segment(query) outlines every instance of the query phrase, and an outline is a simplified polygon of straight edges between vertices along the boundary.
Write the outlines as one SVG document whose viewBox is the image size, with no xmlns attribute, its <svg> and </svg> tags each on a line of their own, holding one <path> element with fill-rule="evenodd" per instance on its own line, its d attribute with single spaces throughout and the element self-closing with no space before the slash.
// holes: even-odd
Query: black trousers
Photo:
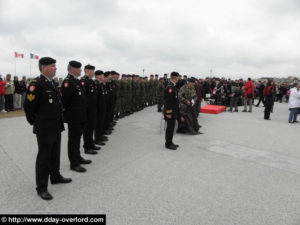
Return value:
<svg viewBox="0 0 300 225">
<path fill-rule="evenodd" d="M 263 95 L 260 95 L 259 102 L 257 104 L 258 107 L 260 104 L 260 102 L 262 102 L 264 106 L 265 103 Z"/>
<path fill-rule="evenodd" d="M 56 178 L 61 175 L 60 174 L 59 169 L 60 171 L 60 157 L 61 137 L 61 133 L 54 135 L 36 135 L 37 137 L 38 149 L 38 154 L 36 160 L 36 182 L 37 188 L 35 189 L 39 192 L 47 190 L 49 175 L 54 178 Z"/>
<path fill-rule="evenodd" d="M 96 123 L 94 136 L 95 142 L 101 141 L 102 137 L 104 134 L 105 128 L 104 130 L 105 122 L 106 109 L 103 109 L 103 110 L 99 112 L 97 117 L 96 119 Z"/>
<path fill-rule="evenodd" d="M 9 94 L 11 95 L 5 95 L 5 110 L 8 111 L 12 111 L 14 110 L 13 99 L 13 94 Z"/>
<path fill-rule="evenodd" d="M 80 153 L 80 146 L 81 136 L 82 136 L 85 125 L 85 123 L 79 123 L 71 124 L 69 122 L 68 127 L 68 155 L 70 162 L 71 166 L 75 166 L 79 165 L 79 162 L 81 158 Z"/>
<path fill-rule="evenodd" d="M 175 125 L 176 120 L 174 118 L 168 119 L 170 118 L 166 118 L 167 123 L 166 134 L 165 132 L 165 137 L 166 143 L 165 141 L 166 146 L 168 146 L 172 144 L 173 142 L 173 136 Z"/>
<path fill-rule="evenodd" d="M 270 115 L 272 107 L 271 105 L 269 106 L 270 105 L 266 106 L 265 105 L 264 118 L 265 119 L 269 119 L 270 117 Z"/>
<path fill-rule="evenodd" d="M 95 125 L 96 119 L 96 117 L 92 115 L 92 116 L 89 117 L 86 123 L 84 129 L 83 134 L 84 146 L 83 144 L 84 149 L 92 149 L 92 148 L 94 145 L 93 137 Z"/>
</svg>

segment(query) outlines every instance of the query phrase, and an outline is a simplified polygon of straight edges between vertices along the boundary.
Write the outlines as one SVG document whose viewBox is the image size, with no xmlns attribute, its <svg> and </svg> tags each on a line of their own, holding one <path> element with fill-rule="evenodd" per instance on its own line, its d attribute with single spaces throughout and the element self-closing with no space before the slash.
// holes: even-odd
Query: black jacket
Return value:
<svg viewBox="0 0 300 225">
<path fill-rule="evenodd" d="M 179 107 L 178 92 L 176 86 L 171 82 L 169 82 L 165 89 L 164 96 L 164 103 L 165 101 L 164 110 L 164 115 L 172 115 L 172 118 L 177 119 L 178 117 L 179 111 Z"/>
<path fill-rule="evenodd" d="M 56 87 L 45 77 L 42 75 L 36 78 L 31 82 L 29 86 L 26 94 L 26 98 L 24 104 L 24 108 L 26 116 L 27 121 L 33 126 L 33 133 L 40 135 L 55 135 L 59 133 L 64 130 L 63 118 L 61 97 Z"/>
<path fill-rule="evenodd" d="M 69 74 L 68 74 L 66 78 L 64 80 L 62 84 L 61 90 L 62 94 L 62 98 L 64 114 L 64 121 L 67 123 L 82 123 L 86 122 L 87 118 L 87 106 L 85 94 L 83 89 L 82 88 L 80 80 Z"/>
<path fill-rule="evenodd" d="M 86 75 L 82 78 L 81 79 L 81 85 L 84 91 L 86 97 L 87 107 L 87 115 L 88 119 L 94 117 L 96 117 L 97 109 L 97 95 L 96 91 L 95 84 L 94 80 L 93 80 Z"/>
</svg>

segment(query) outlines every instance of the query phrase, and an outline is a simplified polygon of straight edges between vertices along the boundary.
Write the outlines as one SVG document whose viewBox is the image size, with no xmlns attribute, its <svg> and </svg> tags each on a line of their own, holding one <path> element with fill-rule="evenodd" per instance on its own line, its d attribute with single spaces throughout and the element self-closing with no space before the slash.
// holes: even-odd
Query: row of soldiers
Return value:
<svg viewBox="0 0 300 225">
<path fill-rule="evenodd" d="M 92 161 L 83 158 L 80 149 L 81 136 L 83 139 L 83 147 L 86 154 L 95 155 L 108 140 L 108 135 L 112 134 L 117 119 L 133 113 L 158 102 L 163 102 L 164 85 L 152 76 L 148 82 L 146 78 L 135 75 L 123 75 L 119 81 L 119 74 L 114 71 L 110 71 L 104 72 L 100 70 L 95 71 L 95 67 L 87 64 L 84 68 L 84 75 L 80 78 L 82 71 L 80 62 L 74 61 L 70 61 L 68 65 L 68 74 L 59 87 L 53 79 L 56 73 L 56 60 L 49 57 L 44 57 L 39 60 L 39 67 L 41 75 L 32 80 L 28 88 L 24 105 L 24 109 L 27 121 L 33 126 L 33 133 L 37 135 L 38 153 L 36 160 L 36 189 L 39 196 L 45 200 L 50 200 L 54 197 L 47 191 L 49 176 L 51 184 L 64 183 L 70 183 L 73 179 L 63 177 L 60 172 L 60 164 L 61 132 L 65 129 L 64 124 L 66 123 L 68 127 L 68 155 L 71 170 L 82 173 L 87 171 L 82 165 L 92 163 Z M 158 94 L 159 87 L 163 87 L 162 94 Z"/>
</svg>

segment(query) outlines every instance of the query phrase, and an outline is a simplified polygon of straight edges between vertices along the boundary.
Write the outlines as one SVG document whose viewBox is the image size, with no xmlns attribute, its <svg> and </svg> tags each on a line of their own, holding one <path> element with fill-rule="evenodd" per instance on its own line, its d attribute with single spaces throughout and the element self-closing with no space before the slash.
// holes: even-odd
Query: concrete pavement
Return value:
<svg viewBox="0 0 300 225">
<path fill-rule="evenodd" d="M 37 147 L 36 139 L 24 117 L 0 119 L 0 142 L 0 213 L 52 213 L 56 214 L 71 213 L 94 213 L 107 215 L 107 224 L 127 224 L 196 225 L 200 224 L 211 225 L 247 225 L 295 225 L 300 224 L 300 124 L 288 124 L 288 107 L 286 103 L 276 103 L 270 121 L 263 120 L 263 107 L 254 108 L 252 113 L 243 113 L 241 106 L 238 113 L 225 112 L 217 115 L 201 114 L 199 119 L 204 135 L 191 136 L 174 134 L 174 143 L 181 145 L 177 151 L 170 151 L 164 148 L 164 132 L 160 133 L 161 114 L 156 112 L 156 107 L 151 107 L 120 120 L 116 126 L 113 135 L 109 136 L 109 142 L 100 151 L 98 155 L 93 156 L 82 154 L 86 159 L 92 159 L 93 163 L 87 166 L 87 173 L 79 174 L 69 170 L 69 164 L 67 156 L 67 131 L 62 132 L 61 173 L 66 177 L 71 177 L 74 181 L 69 184 L 49 185 L 49 191 L 55 198 L 49 202 L 43 201 L 36 195 L 34 170 Z"/>
</svg>

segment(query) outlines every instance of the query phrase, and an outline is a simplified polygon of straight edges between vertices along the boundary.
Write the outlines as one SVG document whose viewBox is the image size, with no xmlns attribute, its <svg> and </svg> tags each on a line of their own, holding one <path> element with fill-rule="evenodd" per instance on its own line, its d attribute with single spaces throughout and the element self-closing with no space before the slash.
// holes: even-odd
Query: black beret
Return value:
<svg viewBox="0 0 300 225">
<path fill-rule="evenodd" d="M 81 64 L 82 65 L 80 62 L 74 61 L 70 61 L 69 64 L 71 67 L 76 68 L 81 68 Z"/>
<path fill-rule="evenodd" d="M 93 66 L 89 64 L 85 66 L 84 69 L 93 70 L 95 70 L 95 66 Z"/>
<path fill-rule="evenodd" d="M 48 65 L 56 63 L 56 60 L 52 58 L 48 57 L 42 57 L 41 59 L 40 57 L 39 64 L 44 65 Z"/>
<path fill-rule="evenodd" d="M 193 83 L 195 82 L 195 78 L 188 78 L 187 81 Z"/>
<path fill-rule="evenodd" d="M 103 75 L 104 74 L 103 71 L 99 70 L 95 71 L 95 76 L 99 75 Z"/>
<path fill-rule="evenodd" d="M 126 76 L 128 77 L 133 77 L 130 75 L 130 74 Z"/>
<path fill-rule="evenodd" d="M 116 75 L 117 74 L 116 71 L 112 71 L 110 72 L 112 75 Z"/>
<path fill-rule="evenodd" d="M 151 74 L 150 77 L 154 77 L 155 76 Z"/>
<path fill-rule="evenodd" d="M 106 71 L 104 74 L 105 77 L 107 77 L 112 73 L 110 71 Z"/>
<path fill-rule="evenodd" d="M 172 72 L 171 75 L 171 77 L 178 77 L 179 75 L 179 73 L 177 72 Z"/>
<path fill-rule="evenodd" d="M 155 73 L 155 77 L 158 77 L 160 75 L 156 74 Z"/>
</svg>

